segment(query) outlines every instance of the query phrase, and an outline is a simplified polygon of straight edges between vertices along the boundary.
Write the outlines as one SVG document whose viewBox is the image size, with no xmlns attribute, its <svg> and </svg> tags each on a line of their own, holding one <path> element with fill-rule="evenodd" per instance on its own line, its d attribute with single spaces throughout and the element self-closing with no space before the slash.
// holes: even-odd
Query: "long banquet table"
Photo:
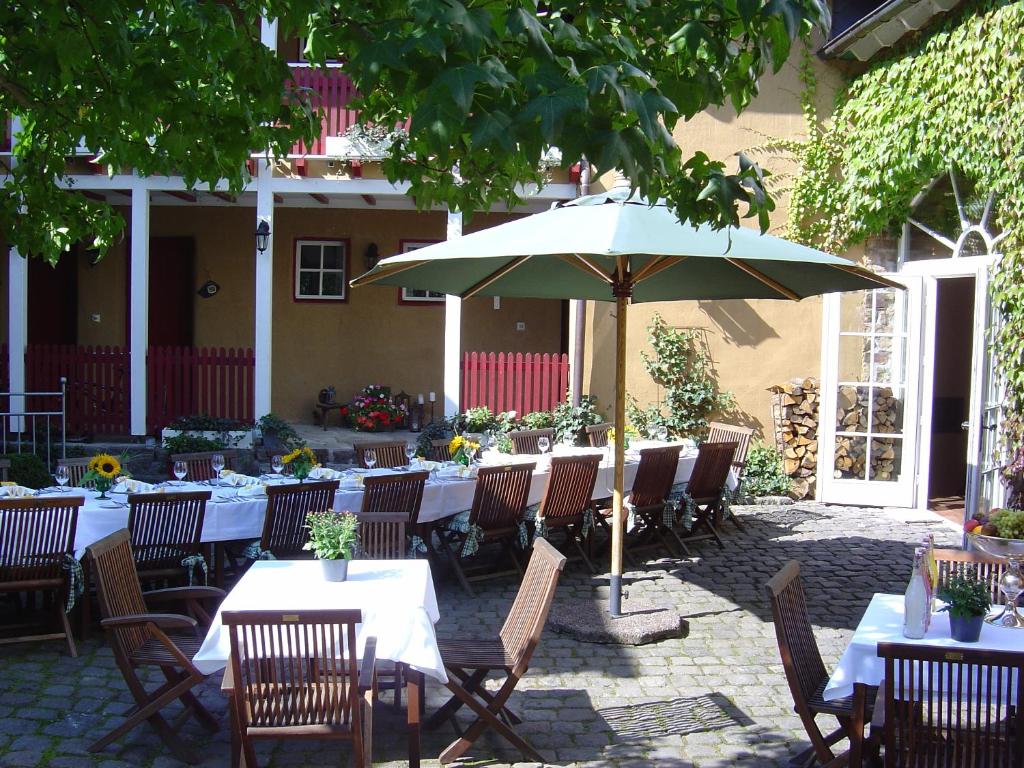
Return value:
<svg viewBox="0 0 1024 768">
<path fill-rule="evenodd" d="M 258 539 L 261 535 L 267 501 L 266 494 L 246 495 L 239 488 L 187 482 L 162 484 L 169 491 L 212 491 L 212 498 L 206 509 L 202 537 L 206 543 Z M 79 515 L 74 546 L 76 557 L 81 558 L 88 545 L 127 525 L 128 515 L 127 494 L 113 494 L 110 500 L 101 501 L 94 490 L 75 488 L 66 493 L 85 497 L 85 503 Z M 425 487 L 419 519 L 423 522 L 434 522 L 467 510 L 472 506 L 475 480 L 450 477 L 436 477 L 432 474 Z M 356 471 L 344 472 L 333 508 L 338 511 L 361 509 L 363 490 Z M 534 472 L 529 497 L 530 504 L 540 502 L 549 473 L 549 460 L 543 456 L 488 456 L 487 461 L 536 461 L 539 465 Z M 563 449 L 559 447 L 554 454 L 601 452 L 605 457 L 601 464 L 594 492 L 594 499 L 611 496 L 614 469 L 603 449 Z M 625 464 L 625 482 L 628 489 L 632 483 L 639 463 L 637 450 L 667 444 L 654 441 L 636 441 Z M 686 482 L 691 475 L 697 454 L 696 449 L 683 448 L 677 469 L 676 483 Z M 265 484 L 295 483 L 288 478 L 268 478 Z M 374 469 L 360 474 L 389 474 L 399 470 Z M 729 487 L 735 487 L 735 478 L 730 474 Z"/>
</svg>

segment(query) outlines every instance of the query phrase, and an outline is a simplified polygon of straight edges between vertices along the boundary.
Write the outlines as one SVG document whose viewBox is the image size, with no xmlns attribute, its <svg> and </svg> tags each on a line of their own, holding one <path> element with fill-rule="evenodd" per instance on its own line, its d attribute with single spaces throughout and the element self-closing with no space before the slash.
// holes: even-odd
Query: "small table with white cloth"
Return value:
<svg viewBox="0 0 1024 768">
<path fill-rule="evenodd" d="M 376 637 L 376 657 L 405 664 L 407 688 L 407 714 L 410 766 L 419 766 L 420 701 L 424 674 L 443 683 L 447 677 L 437 644 L 434 627 L 439 615 L 429 564 L 424 560 L 399 560 L 389 561 L 355 560 L 349 564 L 348 579 L 342 583 L 324 580 L 319 561 L 256 561 L 224 599 L 193 662 L 203 674 L 211 674 L 227 667 L 230 654 L 230 638 L 221 621 L 222 611 L 268 610 L 294 611 L 324 609 L 355 608 L 362 610 L 362 622 L 357 628 L 357 653 L 361 656 L 366 637 Z"/>
</svg>

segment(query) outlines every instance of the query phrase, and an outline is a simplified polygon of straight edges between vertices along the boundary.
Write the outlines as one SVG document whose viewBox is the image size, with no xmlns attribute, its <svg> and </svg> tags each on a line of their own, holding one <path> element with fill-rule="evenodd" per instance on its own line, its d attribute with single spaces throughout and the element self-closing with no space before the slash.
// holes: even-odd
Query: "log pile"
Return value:
<svg viewBox="0 0 1024 768">
<path fill-rule="evenodd" d="M 839 391 L 837 401 L 837 433 L 859 433 L 868 431 L 869 396 L 867 387 L 842 386 Z M 838 434 L 836 440 L 834 476 L 838 479 L 864 479 L 867 459 L 867 437 Z M 874 401 L 871 408 L 871 430 L 875 435 L 899 432 L 901 403 L 888 386 L 873 390 Z M 895 440 L 873 437 L 871 441 L 870 462 L 870 479 L 884 481 L 891 480 L 897 462 Z"/>
<path fill-rule="evenodd" d="M 818 455 L 818 410 L 820 394 L 818 382 L 816 378 L 793 379 L 792 381 L 769 388 L 774 396 L 774 411 L 777 447 L 783 454 L 784 471 L 792 480 L 790 495 L 797 499 L 814 498 Z"/>
</svg>

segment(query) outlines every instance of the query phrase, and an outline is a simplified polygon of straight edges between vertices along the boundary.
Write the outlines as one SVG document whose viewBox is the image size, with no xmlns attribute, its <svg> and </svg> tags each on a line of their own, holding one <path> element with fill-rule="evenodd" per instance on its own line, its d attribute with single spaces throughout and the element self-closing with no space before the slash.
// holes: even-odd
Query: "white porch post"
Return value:
<svg viewBox="0 0 1024 768">
<path fill-rule="evenodd" d="M 460 402 L 461 322 L 462 299 L 457 296 L 447 294 L 445 304 L 444 358 L 443 370 L 444 380 L 444 416 L 450 417 L 458 413 L 461 406 Z M 447 240 L 462 237 L 462 213 L 449 211 L 447 215 Z"/>
<path fill-rule="evenodd" d="M 8 288 L 8 360 L 9 382 L 8 391 L 13 392 L 24 392 L 26 384 L 25 373 L 25 355 L 27 343 L 28 283 L 28 262 L 15 247 L 10 247 L 8 257 L 9 265 Z M 24 397 L 10 398 L 9 405 L 11 411 L 17 413 L 25 411 Z M 20 119 L 14 116 L 11 126 L 12 144 L 17 143 L 20 130 Z M 11 431 L 22 432 L 23 422 L 22 418 L 13 418 L 8 425 Z"/>
<path fill-rule="evenodd" d="M 147 431 L 147 363 L 149 306 L 148 302 L 149 284 L 149 235 L 150 211 L 149 190 L 140 178 L 131 191 L 130 304 L 130 425 L 131 435 L 145 435 Z"/>
<path fill-rule="evenodd" d="M 257 209 L 253 232 L 261 221 L 266 221 L 270 228 L 270 236 L 265 253 L 255 252 L 256 273 L 255 278 L 255 341 L 254 414 L 257 419 L 271 411 L 272 316 L 273 280 L 274 200 L 271 186 L 272 174 L 269 164 L 261 160 L 257 182 Z"/>
</svg>

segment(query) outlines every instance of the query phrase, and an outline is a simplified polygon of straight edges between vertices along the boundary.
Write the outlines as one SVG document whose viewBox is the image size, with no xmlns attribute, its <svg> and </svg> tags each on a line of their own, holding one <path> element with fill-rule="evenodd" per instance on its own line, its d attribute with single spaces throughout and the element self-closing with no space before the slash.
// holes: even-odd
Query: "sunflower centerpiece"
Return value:
<svg viewBox="0 0 1024 768">
<path fill-rule="evenodd" d="M 80 486 L 91 486 L 100 492 L 99 499 L 108 499 L 106 493 L 120 477 L 128 477 L 122 469 L 121 459 L 106 453 L 101 453 L 92 457 L 84 474 L 81 479 Z"/>
<path fill-rule="evenodd" d="M 452 461 L 468 467 L 479 450 L 480 446 L 478 442 L 475 442 L 461 435 L 457 435 L 449 442 L 449 452 Z"/>
<path fill-rule="evenodd" d="M 303 446 L 294 450 L 282 458 L 282 462 L 286 467 L 290 468 L 292 476 L 301 481 L 307 478 L 311 472 L 313 468 L 319 466 L 316 455 L 311 448 L 307 446 Z"/>
</svg>

